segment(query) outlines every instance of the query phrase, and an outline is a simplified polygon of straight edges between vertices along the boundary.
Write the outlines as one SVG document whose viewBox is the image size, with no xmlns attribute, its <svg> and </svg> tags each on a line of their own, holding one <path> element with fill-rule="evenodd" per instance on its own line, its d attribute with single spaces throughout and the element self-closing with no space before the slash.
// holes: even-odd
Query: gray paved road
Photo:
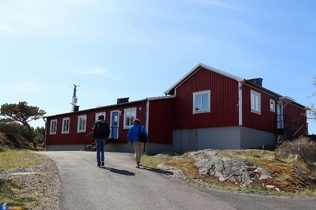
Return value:
<svg viewBox="0 0 316 210">
<path fill-rule="evenodd" d="M 61 195 L 61 204 L 63 210 L 76 210 L 81 209 L 88 210 L 102 210 L 106 209 L 117 210 L 127 209 L 132 210 L 146 210 L 150 209 L 159 210 L 193 210 L 218 209 L 228 210 L 233 209 L 254 210 L 270 210 L 274 209 L 283 210 L 300 209 L 309 210 L 316 209 L 316 199 L 304 199 L 282 198 L 237 194 L 228 193 L 191 186 L 182 182 L 168 179 L 163 175 L 147 169 L 138 169 L 134 168 L 134 162 L 131 158 L 129 153 L 112 153 L 106 152 L 105 169 L 96 167 L 95 152 L 75 151 L 59 151 L 53 152 L 49 152 L 38 152 L 49 157 L 56 163 L 60 176 L 62 184 Z"/>
</svg>

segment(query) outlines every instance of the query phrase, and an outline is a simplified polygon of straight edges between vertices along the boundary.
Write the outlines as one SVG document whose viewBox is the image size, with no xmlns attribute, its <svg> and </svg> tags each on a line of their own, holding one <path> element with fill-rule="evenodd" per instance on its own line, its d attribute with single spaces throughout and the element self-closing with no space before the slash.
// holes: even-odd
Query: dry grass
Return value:
<svg viewBox="0 0 316 210">
<path fill-rule="evenodd" d="M 221 156 L 228 158 L 235 158 L 242 159 L 247 163 L 269 169 L 271 178 L 264 180 L 256 180 L 251 184 L 245 187 L 243 187 L 238 184 L 229 181 L 221 182 L 216 177 L 208 176 L 204 177 L 198 174 L 198 170 L 194 164 L 195 160 L 186 154 L 182 155 L 168 155 L 158 156 L 142 155 L 142 163 L 150 167 L 155 168 L 160 164 L 171 166 L 172 168 L 181 170 L 186 175 L 186 181 L 210 187 L 211 188 L 236 192 L 255 193 L 260 193 L 273 195 L 294 196 L 309 196 L 316 197 L 316 170 L 309 165 L 298 159 L 280 157 L 275 151 L 255 150 L 220 150 L 219 152 Z M 271 189 L 265 186 L 274 186 Z M 280 190 L 276 192 L 275 187 Z"/>
<path fill-rule="evenodd" d="M 41 157 L 27 150 L 7 150 L 3 152 L 0 152 L 0 172 L 6 170 L 17 168 L 29 168 L 33 167 L 37 165 L 41 162 Z"/>
<path fill-rule="evenodd" d="M 40 192 L 34 192 L 29 189 L 32 189 L 36 186 L 32 186 L 39 183 L 28 183 L 22 180 L 20 175 L 12 175 L 13 172 L 23 171 L 26 169 L 34 168 L 35 167 L 43 162 L 43 157 L 39 155 L 35 154 L 30 151 L 26 150 L 7 150 L 4 152 L 0 152 L 0 204 L 6 203 L 15 206 L 28 206 L 26 207 L 35 206 L 39 206 L 40 202 L 44 199 L 43 195 L 37 194 Z M 36 174 L 32 176 L 37 176 L 39 177 L 35 179 L 44 180 L 46 179 L 38 176 L 46 176 L 45 174 Z M 28 181 L 32 181 L 32 179 Z"/>
</svg>

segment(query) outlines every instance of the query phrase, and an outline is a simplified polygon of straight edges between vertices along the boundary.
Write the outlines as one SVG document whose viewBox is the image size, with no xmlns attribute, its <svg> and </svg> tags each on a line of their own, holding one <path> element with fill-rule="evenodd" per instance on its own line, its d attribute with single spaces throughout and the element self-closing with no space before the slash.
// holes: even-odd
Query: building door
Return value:
<svg viewBox="0 0 316 210">
<path fill-rule="evenodd" d="M 283 105 L 280 101 L 278 104 L 277 102 L 277 129 L 282 129 L 284 128 L 283 117 Z"/>
<path fill-rule="evenodd" d="M 111 130 L 110 134 L 110 138 L 114 139 L 118 139 L 119 123 L 119 111 L 112 111 L 111 114 L 110 130 Z"/>
</svg>

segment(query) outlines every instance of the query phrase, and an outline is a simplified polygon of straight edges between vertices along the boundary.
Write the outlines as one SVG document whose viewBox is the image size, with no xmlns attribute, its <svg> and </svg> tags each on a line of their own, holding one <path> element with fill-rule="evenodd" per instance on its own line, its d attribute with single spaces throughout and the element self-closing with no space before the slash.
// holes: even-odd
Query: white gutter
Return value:
<svg viewBox="0 0 316 210">
<path fill-rule="evenodd" d="M 239 126 L 242 126 L 243 125 L 242 110 L 242 81 L 238 81 L 238 105 L 237 103 L 239 114 Z"/>
</svg>

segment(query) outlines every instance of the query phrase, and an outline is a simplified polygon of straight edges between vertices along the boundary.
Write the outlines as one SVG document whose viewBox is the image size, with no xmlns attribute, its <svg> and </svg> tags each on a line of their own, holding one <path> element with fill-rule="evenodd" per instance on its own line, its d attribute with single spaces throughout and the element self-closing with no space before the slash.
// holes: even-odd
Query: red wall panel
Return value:
<svg viewBox="0 0 316 210">
<path fill-rule="evenodd" d="M 274 112 L 270 111 L 270 99 L 272 99 L 276 101 L 276 97 L 271 94 L 265 92 L 258 89 L 253 88 L 243 84 L 242 88 L 243 110 L 242 109 L 243 115 L 242 114 L 243 123 L 242 121 L 243 126 L 266 131 L 271 132 L 276 132 L 277 127 L 276 122 L 276 112 Z M 250 97 L 251 90 L 261 93 L 261 114 L 259 114 L 251 112 L 251 95 Z"/>
<path fill-rule="evenodd" d="M 173 132 L 172 128 L 174 117 L 174 98 L 170 98 L 172 99 L 154 100 L 150 100 L 149 107 L 149 129 L 148 127 L 149 135 L 149 142 L 151 143 L 164 144 L 172 144 L 172 132 Z"/>
<path fill-rule="evenodd" d="M 233 126 L 238 126 L 238 82 L 235 80 L 211 71 L 201 68 L 200 68 L 185 81 L 176 88 L 175 113 L 174 129 L 182 129 L 203 128 L 210 127 Z M 205 90 L 211 90 L 211 111 L 208 113 L 193 114 L 193 93 Z"/>
</svg>

